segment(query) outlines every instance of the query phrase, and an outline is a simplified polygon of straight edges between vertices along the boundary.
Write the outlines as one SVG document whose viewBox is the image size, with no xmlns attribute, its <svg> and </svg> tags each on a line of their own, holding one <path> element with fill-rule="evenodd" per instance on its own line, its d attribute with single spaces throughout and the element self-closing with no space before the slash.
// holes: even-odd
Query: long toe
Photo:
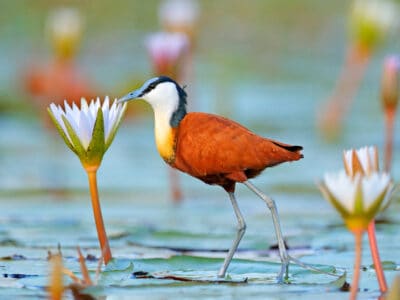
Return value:
<svg viewBox="0 0 400 300">
<path fill-rule="evenodd" d="M 283 260 L 281 264 L 281 269 L 277 277 L 277 283 L 280 284 L 281 284 L 285 283 L 287 278 L 288 278 L 289 274 L 288 275 L 289 269 L 289 261 L 284 262 Z"/>
<path fill-rule="evenodd" d="M 225 278 L 226 271 L 224 270 L 224 266 L 222 266 L 218 273 L 217 277 L 220 279 L 223 278 Z"/>
</svg>

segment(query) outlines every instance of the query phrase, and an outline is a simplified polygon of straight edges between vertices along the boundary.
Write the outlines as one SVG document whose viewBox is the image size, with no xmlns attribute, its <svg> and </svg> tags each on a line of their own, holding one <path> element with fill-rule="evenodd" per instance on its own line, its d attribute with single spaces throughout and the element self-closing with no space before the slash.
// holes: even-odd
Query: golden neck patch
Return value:
<svg viewBox="0 0 400 300">
<path fill-rule="evenodd" d="M 174 161 L 175 155 L 175 147 L 176 129 L 171 127 L 170 123 L 171 115 L 170 113 L 166 113 L 162 110 L 154 109 L 155 117 L 155 139 L 158 151 L 160 155 L 165 161 L 170 162 Z"/>
<path fill-rule="evenodd" d="M 158 133 L 156 130 L 156 143 L 158 151 L 160 155 L 165 161 L 169 163 L 174 161 L 175 157 L 176 135 L 176 129 L 169 127 L 168 130 L 163 131 L 161 135 L 157 134 Z"/>
</svg>

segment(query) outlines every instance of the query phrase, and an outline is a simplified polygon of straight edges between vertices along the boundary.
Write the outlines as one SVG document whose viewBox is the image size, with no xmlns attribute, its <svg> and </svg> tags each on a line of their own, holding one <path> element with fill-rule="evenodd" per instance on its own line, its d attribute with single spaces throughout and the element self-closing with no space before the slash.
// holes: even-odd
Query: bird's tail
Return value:
<svg viewBox="0 0 400 300">
<path fill-rule="evenodd" d="M 304 157 L 302 153 L 300 152 L 304 149 L 303 148 L 302 146 L 294 145 L 290 145 L 282 143 L 276 141 L 272 141 L 274 144 L 290 152 L 298 154 L 298 158 L 296 159 L 300 159 Z"/>
</svg>

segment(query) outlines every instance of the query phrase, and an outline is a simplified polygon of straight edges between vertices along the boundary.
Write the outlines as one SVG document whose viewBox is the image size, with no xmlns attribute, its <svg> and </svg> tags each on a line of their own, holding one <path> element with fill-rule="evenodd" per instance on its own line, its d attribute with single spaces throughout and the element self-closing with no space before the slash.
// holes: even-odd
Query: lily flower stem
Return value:
<svg viewBox="0 0 400 300">
<path fill-rule="evenodd" d="M 350 296 L 349 300 L 354 300 L 356 299 L 359 287 L 360 272 L 361 266 L 362 245 L 362 241 L 363 231 L 359 230 L 353 232 L 355 240 L 355 259 L 353 276 L 353 280 L 351 285 Z"/>
<path fill-rule="evenodd" d="M 92 205 L 95 221 L 98 237 L 100 244 L 100 248 L 103 254 L 104 263 L 107 264 L 112 258 L 112 256 L 104 224 L 99 199 L 97 184 L 97 169 L 93 170 L 89 168 L 86 169 L 88 177 L 91 196 Z"/>
<path fill-rule="evenodd" d="M 385 146 L 385 157 L 384 168 L 385 172 L 390 172 L 392 159 L 393 144 L 394 128 L 395 112 L 396 112 L 395 108 L 388 108 L 386 109 L 385 110 L 385 125 L 386 129 Z"/>
<path fill-rule="evenodd" d="M 375 229 L 375 222 L 373 219 L 368 226 L 368 233 L 369 243 L 375 269 L 376 274 L 380 289 L 381 292 L 384 293 L 387 291 L 387 285 L 380 258 L 379 252 L 377 244 Z"/>
<path fill-rule="evenodd" d="M 179 176 L 179 175 L 176 170 L 172 169 L 173 168 L 168 168 L 169 175 L 171 187 L 171 197 L 174 203 L 177 204 L 181 202 L 182 202 L 183 197 L 182 192 L 180 187 Z"/>
<path fill-rule="evenodd" d="M 345 61 L 340 72 L 336 85 L 331 95 L 325 104 L 321 115 L 319 115 L 319 123 L 322 127 L 322 130 L 329 135 L 335 136 L 340 129 L 344 116 L 350 108 L 351 105 L 363 78 L 371 57 L 370 53 L 360 45 L 352 45 L 347 51 Z"/>
</svg>

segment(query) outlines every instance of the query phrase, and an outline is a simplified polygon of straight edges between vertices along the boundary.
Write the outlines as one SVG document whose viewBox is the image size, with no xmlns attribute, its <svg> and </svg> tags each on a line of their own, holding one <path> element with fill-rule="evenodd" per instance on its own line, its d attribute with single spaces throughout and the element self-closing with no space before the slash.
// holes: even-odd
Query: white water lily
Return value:
<svg viewBox="0 0 400 300">
<path fill-rule="evenodd" d="M 379 171 L 378 152 L 376 146 L 366 146 L 356 150 L 352 149 L 344 151 L 343 155 L 343 159 L 346 172 L 350 176 L 355 176 L 357 172 L 368 176 L 374 172 Z"/>
<path fill-rule="evenodd" d="M 46 31 L 51 41 L 54 48 L 56 54 L 66 58 L 73 56 L 78 50 L 78 47 L 81 40 L 84 26 L 83 17 L 77 9 L 73 8 L 62 7 L 56 9 L 51 12 L 47 20 L 46 25 Z"/>
<path fill-rule="evenodd" d="M 79 157 L 84 165 L 99 164 L 104 154 L 110 145 L 115 135 L 121 121 L 123 115 L 126 108 L 126 104 L 118 104 L 116 100 L 111 104 L 107 96 L 102 105 L 99 98 L 93 100 L 88 104 L 85 99 L 81 98 L 80 109 L 74 102 L 71 107 L 65 100 L 64 107 L 52 103 L 48 110 L 57 128 L 67 144 Z"/>
<path fill-rule="evenodd" d="M 193 0 L 165 0 L 160 4 L 159 11 L 159 19 L 162 25 L 166 28 L 171 29 L 175 29 L 185 27 L 193 28 L 199 17 L 199 5 L 197 1 Z"/>
<path fill-rule="evenodd" d="M 146 38 L 145 43 L 147 49 L 155 68 L 156 73 L 168 75 L 175 77 L 177 75 L 174 74 L 182 61 L 189 48 L 189 41 L 186 35 L 181 33 L 157 32 L 151 34 Z"/>
<path fill-rule="evenodd" d="M 393 189 L 393 185 L 390 176 L 386 173 L 373 172 L 368 176 L 363 176 L 359 172 L 354 176 L 350 176 L 343 171 L 336 174 L 325 174 L 324 179 L 320 187 L 323 194 L 341 214 L 350 230 L 365 230 L 370 222 L 374 217 L 389 200 Z"/>
<path fill-rule="evenodd" d="M 126 108 L 126 104 L 120 104 L 115 100 L 110 106 L 110 101 L 107 96 L 102 105 L 99 98 L 93 100 L 88 104 L 86 100 L 82 98 L 80 104 L 80 109 L 74 102 L 71 107 L 65 100 L 64 107 L 52 103 L 48 109 L 49 114 L 63 139 L 68 146 L 79 158 L 88 176 L 90 190 L 93 210 L 101 252 L 106 264 L 112 259 L 112 256 L 104 224 L 101 209 L 97 185 L 97 171 L 104 155 L 111 143 L 116 133 Z"/>
<path fill-rule="evenodd" d="M 384 40 L 388 34 L 398 28 L 399 22 L 400 9 L 398 3 L 392 0 L 355 0 L 353 3 L 351 18 L 351 24 L 352 34 L 366 46 L 374 47 Z"/>
</svg>

